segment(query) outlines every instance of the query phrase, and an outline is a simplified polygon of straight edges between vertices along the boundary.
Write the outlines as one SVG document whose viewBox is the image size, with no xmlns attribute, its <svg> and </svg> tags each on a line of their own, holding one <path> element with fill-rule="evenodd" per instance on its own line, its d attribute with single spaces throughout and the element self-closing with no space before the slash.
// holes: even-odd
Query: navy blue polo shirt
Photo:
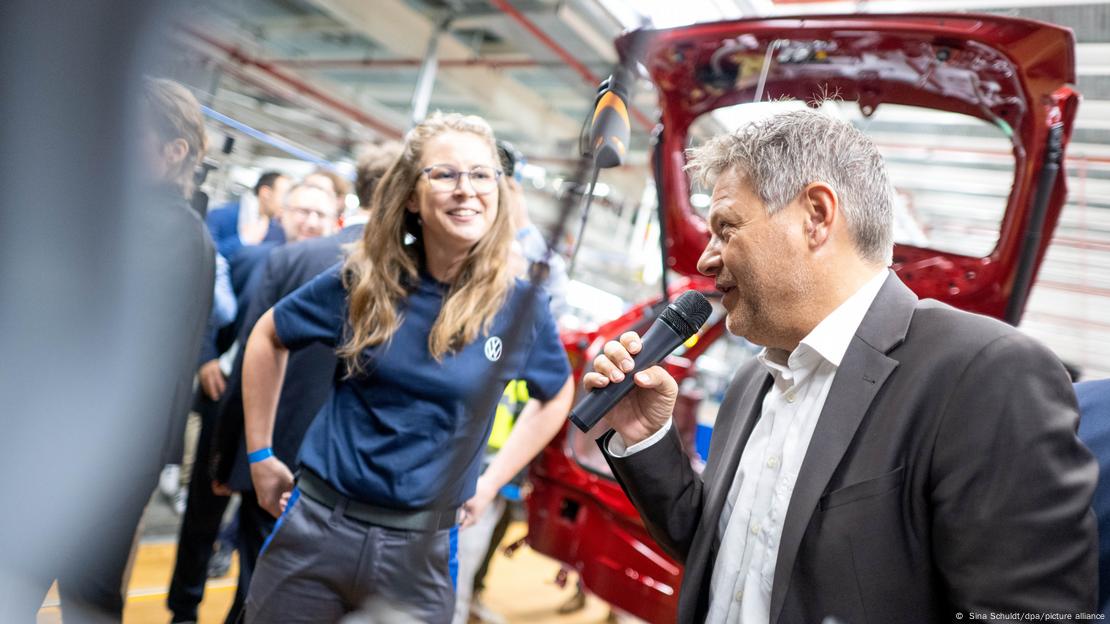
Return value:
<svg viewBox="0 0 1110 624">
<path fill-rule="evenodd" d="M 473 496 L 498 397 L 511 379 L 525 379 L 531 396 L 545 402 L 559 392 L 571 371 L 543 292 L 528 301 L 528 284 L 517 281 L 488 331 L 463 348 L 437 363 L 428 351 L 428 338 L 448 288 L 424 274 L 401 305 L 402 322 L 390 341 L 364 350 L 365 372 L 351 379 L 338 375 L 333 393 L 305 434 L 298 461 L 347 497 L 376 505 L 400 509 L 445 508 L 460 505 Z M 291 350 L 317 341 L 335 347 L 346 338 L 347 294 L 341 283 L 340 265 L 336 265 L 282 300 L 274 308 L 274 320 L 280 341 Z M 531 328 L 520 333 L 519 344 L 510 352 L 503 348 L 512 321 L 531 317 Z M 496 361 L 508 357 L 499 379 L 492 378 Z M 489 405 L 485 413 L 474 413 L 475 405 Z"/>
</svg>

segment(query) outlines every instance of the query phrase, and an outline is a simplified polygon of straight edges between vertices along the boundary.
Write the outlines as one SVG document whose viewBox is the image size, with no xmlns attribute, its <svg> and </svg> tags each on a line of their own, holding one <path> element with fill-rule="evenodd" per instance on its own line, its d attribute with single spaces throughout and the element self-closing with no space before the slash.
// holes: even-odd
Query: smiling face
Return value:
<svg viewBox="0 0 1110 624">
<path fill-rule="evenodd" d="M 712 237 L 697 263 L 700 272 L 715 279 L 717 287 L 724 295 L 722 303 L 727 311 L 726 325 L 729 331 L 760 345 L 774 347 L 789 346 L 793 316 L 813 290 L 813 273 L 806 270 L 804 219 L 795 200 L 773 215 L 768 215 L 765 206 L 741 175 L 728 169 L 720 175 L 714 187 L 709 218 Z"/>
<path fill-rule="evenodd" d="M 456 259 L 465 256 L 489 231 L 497 216 L 499 191 L 496 186 L 489 192 L 481 195 L 475 192 L 469 176 L 462 176 L 453 190 L 438 190 L 432 187 L 427 175 L 420 175 L 407 209 L 420 217 L 424 247 L 427 254 Z M 498 169 L 497 158 L 487 140 L 474 134 L 464 132 L 448 131 L 431 138 L 425 145 L 420 164 L 421 168 L 437 165 L 448 165 L 457 171 L 468 172 L 479 166 Z"/>
<path fill-rule="evenodd" d="M 286 197 L 286 203 L 281 222 L 288 243 L 329 235 L 333 232 L 336 226 L 335 204 L 332 196 L 320 189 L 306 184 L 301 184 L 290 191 Z"/>
</svg>

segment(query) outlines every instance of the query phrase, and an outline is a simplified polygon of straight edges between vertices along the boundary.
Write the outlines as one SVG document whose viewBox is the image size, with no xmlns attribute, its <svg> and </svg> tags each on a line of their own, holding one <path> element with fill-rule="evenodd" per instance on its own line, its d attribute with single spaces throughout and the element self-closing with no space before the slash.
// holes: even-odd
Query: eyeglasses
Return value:
<svg viewBox="0 0 1110 624">
<path fill-rule="evenodd" d="M 325 210 L 315 209 L 308 207 L 287 207 L 286 211 L 301 218 L 308 219 L 314 216 L 318 219 L 323 221 L 334 217 Z"/>
<path fill-rule="evenodd" d="M 439 192 L 452 192 L 459 187 L 462 176 L 467 176 L 474 193 L 481 195 L 487 194 L 495 190 L 502 171 L 488 166 L 476 166 L 465 172 L 459 170 L 452 166 L 443 164 L 438 164 L 423 168 L 422 172 L 426 175 L 432 189 Z"/>
</svg>

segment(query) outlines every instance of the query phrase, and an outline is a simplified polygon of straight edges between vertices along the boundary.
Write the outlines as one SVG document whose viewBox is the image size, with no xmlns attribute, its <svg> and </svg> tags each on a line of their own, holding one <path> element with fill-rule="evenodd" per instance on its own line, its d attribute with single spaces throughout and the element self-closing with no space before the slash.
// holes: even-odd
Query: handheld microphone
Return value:
<svg viewBox="0 0 1110 624">
<path fill-rule="evenodd" d="M 699 330 L 709 317 L 713 308 L 704 296 L 695 291 L 688 291 L 664 309 L 641 339 L 642 349 L 634 358 L 634 367 L 621 382 L 593 389 L 570 412 L 569 419 L 583 432 L 588 431 L 619 401 L 634 387 L 633 376 L 640 371 L 654 366 Z"/>
<path fill-rule="evenodd" d="M 620 166 L 626 156 L 630 138 L 630 124 L 628 107 L 630 75 L 627 69 L 620 67 L 600 84 L 591 123 L 590 134 L 590 147 L 595 159 L 595 167 L 599 169 Z"/>
</svg>

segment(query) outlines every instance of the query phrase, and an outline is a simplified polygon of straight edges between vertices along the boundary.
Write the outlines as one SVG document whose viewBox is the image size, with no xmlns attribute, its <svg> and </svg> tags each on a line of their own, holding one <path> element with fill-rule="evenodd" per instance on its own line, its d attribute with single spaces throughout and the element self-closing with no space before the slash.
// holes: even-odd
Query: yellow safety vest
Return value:
<svg viewBox="0 0 1110 624">
<path fill-rule="evenodd" d="M 530 400 L 526 382 L 522 380 L 514 380 L 509 382 L 500 399 L 496 410 L 494 422 L 487 446 L 492 449 L 500 449 L 507 440 L 516 420 L 524 406 Z"/>
</svg>

